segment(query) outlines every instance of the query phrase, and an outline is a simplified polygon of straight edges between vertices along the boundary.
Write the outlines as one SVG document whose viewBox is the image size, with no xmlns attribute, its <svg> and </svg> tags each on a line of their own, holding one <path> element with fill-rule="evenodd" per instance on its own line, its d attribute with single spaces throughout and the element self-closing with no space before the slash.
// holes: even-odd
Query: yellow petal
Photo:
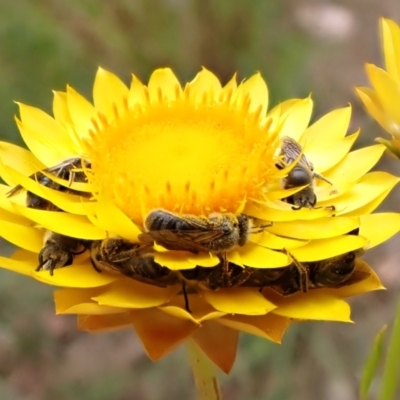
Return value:
<svg viewBox="0 0 400 400">
<path fill-rule="evenodd" d="M 30 226 L 23 225 L 6 221 L 2 219 L 0 226 L 0 236 L 5 239 L 17 246 L 25 249 L 29 251 L 38 253 L 43 245 L 43 232 Z"/>
<path fill-rule="evenodd" d="M 276 308 L 276 306 L 265 298 L 256 290 L 245 288 L 232 288 L 228 289 L 223 289 L 216 291 L 204 291 L 203 293 L 204 299 L 208 302 L 217 310 L 230 314 L 262 315 L 266 314 Z"/>
<path fill-rule="evenodd" d="M 249 237 L 249 241 L 256 244 L 272 249 L 282 250 L 283 249 L 289 249 L 301 246 L 305 244 L 308 240 L 298 240 L 290 238 L 277 236 L 269 232 L 265 231 L 263 233 L 251 234 Z M 302 223 L 304 221 L 299 220 L 298 223 Z M 286 224 L 284 223 L 275 223 L 278 224 Z M 288 231 L 285 231 L 285 235 L 286 235 Z"/>
<path fill-rule="evenodd" d="M 178 80 L 170 68 L 161 68 L 156 70 L 152 73 L 148 83 L 148 87 L 150 98 L 152 103 L 161 102 L 165 99 L 169 101 L 175 100 L 181 93 L 181 88 L 180 84 Z"/>
<path fill-rule="evenodd" d="M 278 307 L 274 312 L 274 314 L 285 317 L 303 320 L 323 320 L 347 322 L 351 322 L 350 315 L 350 305 L 343 300 L 331 295 L 324 294 L 317 290 L 311 291 L 307 293 L 300 293 L 287 297 L 283 297 L 271 292 L 270 290 L 264 290 L 264 292 L 268 298 L 277 303 Z"/>
<path fill-rule="evenodd" d="M 289 325 L 290 319 L 270 313 L 270 314 L 259 316 L 250 316 L 244 315 L 226 316 L 217 320 L 217 322 L 230 328 L 234 329 L 265 338 L 274 342 L 280 343 L 283 336 Z"/>
<path fill-rule="evenodd" d="M 341 161 L 347 154 L 359 135 L 359 131 L 335 142 L 329 141 L 322 143 L 315 141 L 311 142 L 310 144 L 306 143 L 304 151 L 307 157 L 312 163 L 316 172 L 322 173 L 331 168 Z"/>
<path fill-rule="evenodd" d="M 288 234 L 289 231 L 291 237 L 301 239 L 322 239 L 342 235 L 350 232 L 359 226 L 359 219 L 352 217 L 336 217 L 332 218 L 328 217 L 309 221 L 302 221 L 300 220 L 284 222 L 276 222 L 272 227 L 268 228 L 270 232 L 283 236 Z"/>
<path fill-rule="evenodd" d="M 217 256 L 210 253 L 202 253 L 198 254 L 194 254 L 188 257 L 189 262 L 193 262 L 194 263 L 198 266 L 208 267 L 212 267 L 217 265 L 220 263 L 220 259 Z"/>
<path fill-rule="evenodd" d="M 393 21 L 389 19 L 381 18 L 381 27 L 383 39 L 383 48 L 384 52 L 386 69 L 391 77 L 400 85 L 400 51 L 399 53 L 400 45 L 400 29 L 398 25 Z"/>
<path fill-rule="evenodd" d="M 231 371 L 235 360 L 238 342 L 238 332 L 213 321 L 207 321 L 196 331 L 194 333 L 192 337 L 202 350 L 221 370 L 227 374 Z"/>
<path fill-rule="evenodd" d="M 346 107 L 334 110 L 326 114 L 305 130 L 301 140 L 305 143 L 315 142 L 324 145 L 328 141 L 336 141 L 345 137 L 350 121 L 351 115 L 351 106 Z"/>
<path fill-rule="evenodd" d="M 366 213 L 360 211 L 361 207 L 370 203 L 375 199 L 388 192 L 392 189 L 394 185 L 398 183 L 399 179 L 387 173 L 377 171 L 365 175 L 357 185 L 351 190 L 336 198 L 334 204 L 337 210 L 336 215 L 344 214 L 351 215 L 350 213 L 357 210 L 357 215 Z M 328 201 L 323 201 L 318 204 L 323 207 L 331 205 Z"/>
<path fill-rule="evenodd" d="M 106 232 L 97 227 L 93 226 L 86 217 L 77 215 L 68 214 L 61 212 L 53 212 L 33 209 L 14 204 L 14 208 L 22 215 L 41 225 L 43 227 L 54 232 L 77 238 L 92 240 L 104 239 L 106 236 Z"/>
<path fill-rule="evenodd" d="M 50 275 L 49 271 L 40 271 L 38 272 L 32 271 L 32 277 L 41 282 L 51 285 L 63 287 L 80 288 L 93 288 L 108 285 L 118 279 L 118 276 L 104 272 L 98 273 L 89 262 L 81 263 L 74 260 L 74 265 L 56 269 L 53 276 Z M 35 263 L 31 256 L 30 265 L 31 265 L 36 267 L 38 263 L 37 258 Z"/>
<path fill-rule="evenodd" d="M 360 230 L 359 235 L 364 237 L 368 239 L 369 243 L 368 248 L 374 247 L 384 242 L 400 231 L 400 214 L 394 213 L 377 213 L 379 214 L 361 215 L 360 218 Z"/>
<path fill-rule="evenodd" d="M 13 168 L 0 164 L 0 171 L 6 173 L 13 180 L 30 192 L 48 200 L 53 204 L 63 210 L 72 213 L 83 215 L 87 214 L 88 208 L 90 206 L 82 204 L 85 200 L 87 204 L 87 199 L 80 196 L 63 192 L 49 188 L 41 184 L 37 181 L 22 174 Z"/>
<path fill-rule="evenodd" d="M 129 106 L 132 107 L 136 104 L 141 104 L 144 100 L 145 97 L 144 92 L 144 86 L 140 80 L 134 75 L 132 73 L 132 78 L 128 99 Z"/>
<path fill-rule="evenodd" d="M 363 177 L 378 161 L 382 155 L 385 149 L 384 145 L 375 145 L 356 150 L 349 153 L 343 158 L 341 162 L 326 172 L 326 176 L 333 182 L 352 181 L 356 181 Z"/>
<path fill-rule="evenodd" d="M 157 252 L 154 258 L 155 262 L 161 265 L 161 266 L 165 266 L 172 270 L 177 270 L 192 269 L 197 266 L 195 257 L 191 253 L 183 251 L 170 251 L 166 252 Z"/>
<path fill-rule="evenodd" d="M 385 71 L 371 64 L 367 64 L 366 68 L 370 81 L 374 87 L 378 98 L 383 108 L 390 118 L 398 125 L 400 124 L 400 110 L 396 106 L 400 101 L 400 87 L 392 77 Z"/>
<path fill-rule="evenodd" d="M 244 266 L 243 262 L 239 253 L 237 250 L 230 251 L 232 252 L 227 253 L 227 260 L 230 262 L 242 267 Z"/>
<path fill-rule="evenodd" d="M 292 249 L 291 254 L 299 261 L 304 261 L 311 262 L 333 257 L 347 252 L 359 250 L 368 244 L 368 240 L 364 237 L 352 235 L 346 235 L 332 238 L 313 240 L 304 246 Z"/>
<path fill-rule="evenodd" d="M 131 311 L 131 320 L 136 332 L 144 347 L 149 358 L 155 361 L 166 355 L 179 345 L 199 327 L 199 326 L 188 320 L 179 319 L 171 316 L 156 308 L 140 310 Z"/>
<path fill-rule="evenodd" d="M 14 272 L 24 275 L 29 276 L 31 276 L 32 269 L 25 262 L 5 257 L 0 257 L 0 264 L 1 268 L 7 269 Z"/>
<path fill-rule="evenodd" d="M 290 205 L 280 202 L 282 209 L 270 207 L 265 207 L 254 204 L 250 204 L 246 206 L 245 213 L 253 217 L 266 221 L 281 221 L 304 220 L 310 220 L 328 216 L 334 214 L 333 210 L 326 208 L 317 208 L 313 209 L 303 208 L 299 210 L 293 210 Z"/>
<path fill-rule="evenodd" d="M 92 288 L 90 289 L 63 289 L 54 291 L 54 298 L 56 306 L 56 314 L 79 314 L 94 315 L 115 314 L 119 314 L 125 312 L 124 309 L 100 305 L 93 301 L 91 298 L 104 292 L 105 288 Z"/>
<path fill-rule="evenodd" d="M 257 73 L 244 82 L 238 87 L 237 92 L 237 100 L 238 104 L 242 105 L 246 103 L 248 98 L 250 101 L 249 108 L 249 112 L 254 112 L 261 109 L 260 115 L 265 115 L 268 105 L 268 90 L 267 86 L 260 73 Z"/>
<path fill-rule="evenodd" d="M 29 227 L 33 225 L 32 221 L 26 218 L 15 213 L 12 207 L 9 211 L 6 207 L 5 209 L 0 201 L 0 216 L 1 220 L 12 223 L 22 225 Z M 3 185 L 0 185 L 0 191 L 4 188 Z M 3 194 L 4 193 L 0 193 L 0 199 Z"/>
<path fill-rule="evenodd" d="M 110 72 L 103 69 L 99 68 L 96 75 L 93 87 L 93 97 L 95 108 L 107 117 L 108 120 L 112 120 L 116 117 L 115 112 L 115 107 L 119 108 L 123 103 L 123 99 L 127 100 L 129 91 L 125 84 L 115 75 Z"/>
<path fill-rule="evenodd" d="M 103 293 L 92 298 L 101 305 L 106 305 L 114 307 L 129 308 L 145 308 L 158 306 L 168 302 L 170 298 L 180 290 L 180 287 L 172 286 L 174 287 L 163 288 L 144 283 L 127 278 L 121 278 L 116 281 Z"/>
<path fill-rule="evenodd" d="M 376 91 L 369 88 L 364 87 L 356 88 L 356 92 L 370 115 L 387 131 L 393 134 L 398 130 L 397 126 L 392 128 L 393 124 L 391 120 L 387 115 L 384 110 L 377 95 Z"/>
<path fill-rule="evenodd" d="M 47 114 L 38 108 L 32 107 L 19 103 L 19 108 L 21 117 L 21 121 L 16 119 L 19 128 L 24 141 L 34 155 L 46 165 L 51 166 L 56 165 L 66 159 L 76 156 L 75 147 L 69 136 L 68 132 L 56 121 Z"/>
<path fill-rule="evenodd" d="M 24 175 L 28 176 L 40 169 L 45 168 L 44 164 L 43 164 L 30 152 L 18 146 L 8 143 L 4 142 L 0 142 L 0 155 L 1 163 L 7 166 L 11 166 L 18 171 Z M 12 186 L 18 183 L 2 171 L 2 179 L 7 183 Z"/>
<path fill-rule="evenodd" d="M 92 120 L 97 118 L 97 112 L 93 105 L 80 94 L 73 89 L 69 86 L 67 86 L 67 102 L 70 116 L 77 135 L 83 138 L 88 136 L 89 130 L 93 130 L 93 124 Z"/>
<path fill-rule="evenodd" d="M 130 314 L 126 312 L 125 313 L 104 315 L 77 315 L 77 323 L 78 329 L 82 331 L 93 332 L 108 332 L 126 328 L 128 327 L 132 327 Z"/>
<path fill-rule="evenodd" d="M 48 199 L 51 203 L 56 206 L 62 210 L 72 214 L 82 215 L 86 215 L 89 213 L 93 213 L 96 205 L 94 202 L 90 201 L 85 197 L 80 196 L 59 191 L 48 188 L 42 185 L 37 185 L 41 187 L 33 191 L 34 193 L 40 191 L 44 194 L 41 197 Z"/>
<path fill-rule="evenodd" d="M 212 73 L 205 68 L 203 68 L 196 76 L 193 81 L 188 84 L 190 88 L 190 98 L 197 103 L 202 101 L 203 96 L 213 96 L 210 98 L 218 98 L 222 88 L 220 83 L 217 77 Z"/>
<path fill-rule="evenodd" d="M 186 306 L 184 297 L 182 294 L 178 294 L 171 299 L 166 305 L 159 307 L 159 309 L 172 316 L 182 319 L 187 319 L 197 324 L 201 325 L 202 322 L 219 318 L 226 313 L 218 311 L 206 302 L 202 295 L 192 294 L 187 295 L 187 301 L 188 305 Z"/>
<path fill-rule="evenodd" d="M 53 114 L 56 121 L 60 122 L 63 126 L 72 124 L 72 120 L 71 120 L 68 106 L 67 93 L 58 91 L 53 91 Z"/>
<path fill-rule="evenodd" d="M 227 101 L 228 99 L 232 100 L 232 94 L 237 91 L 236 90 L 237 88 L 236 73 L 235 73 L 229 82 L 222 88 L 221 95 L 221 101 Z"/>
<path fill-rule="evenodd" d="M 359 208 L 353 211 L 347 213 L 345 214 L 349 216 L 362 215 L 369 214 L 373 212 L 383 201 L 389 194 L 392 189 L 392 187 L 391 187 L 381 193 L 378 197 Z"/>
<path fill-rule="evenodd" d="M 303 133 L 307 127 L 309 123 L 312 114 L 313 102 L 309 96 L 308 98 L 298 101 L 289 109 L 282 116 L 284 119 L 280 133 L 280 137 L 289 136 L 298 141 L 299 141 Z"/>
<path fill-rule="evenodd" d="M 113 203 L 112 203 L 103 192 L 99 197 L 96 209 L 96 214 L 100 227 L 105 230 L 133 242 L 138 242 L 138 236 L 142 231 Z"/>
<path fill-rule="evenodd" d="M 285 266 L 290 264 L 290 260 L 287 255 L 281 252 L 271 250 L 265 247 L 251 243 L 247 243 L 246 245 L 238 250 L 242 261 L 244 265 L 251 267 L 258 268 L 271 268 Z"/>
</svg>

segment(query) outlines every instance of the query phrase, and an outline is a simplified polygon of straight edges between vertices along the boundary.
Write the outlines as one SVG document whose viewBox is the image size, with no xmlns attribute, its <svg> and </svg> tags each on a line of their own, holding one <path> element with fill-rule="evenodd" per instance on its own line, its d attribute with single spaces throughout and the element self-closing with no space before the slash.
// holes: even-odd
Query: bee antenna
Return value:
<svg viewBox="0 0 400 400">
<path fill-rule="evenodd" d="M 301 289 L 304 292 L 308 292 L 309 273 L 308 269 L 305 265 L 295 258 L 293 254 L 288 251 L 287 249 L 283 248 L 283 252 L 290 258 L 297 269 L 299 274 L 299 281 Z"/>
<path fill-rule="evenodd" d="M 273 222 L 271 222 L 267 224 L 264 224 L 252 227 L 250 231 L 251 233 L 255 234 L 264 232 L 266 228 L 273 226 Z"/>
</svg>

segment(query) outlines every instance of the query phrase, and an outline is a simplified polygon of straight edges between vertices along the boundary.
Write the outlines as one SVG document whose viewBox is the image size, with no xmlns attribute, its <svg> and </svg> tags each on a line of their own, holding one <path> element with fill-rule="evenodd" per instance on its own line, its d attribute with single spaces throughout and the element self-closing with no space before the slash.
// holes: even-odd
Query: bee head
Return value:
<svg viewBox="0 0 400 400">
<path fill-rule="evenodd" d="M 312 187 L 307 187 L 302 190 L 296 193 L 289 197 L 288 198 L 288 202 L 294 205 L 293 209 L 297 210 L 302 208 L 305 207 L 311 208 L 315 207 L 315 206 L 317 202 L 317 198 Z"/>
</svg>

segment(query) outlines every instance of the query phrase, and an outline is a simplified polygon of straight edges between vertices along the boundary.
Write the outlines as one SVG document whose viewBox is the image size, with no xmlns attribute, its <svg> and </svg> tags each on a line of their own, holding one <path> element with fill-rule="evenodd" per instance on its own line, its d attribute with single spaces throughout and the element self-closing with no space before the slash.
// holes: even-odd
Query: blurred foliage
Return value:
<svg viewBox="0 0 400 400">
<path fill-rule="evenodd" d="M 155 67 L 171 66 L 182 82 L 192 79 L 202 65 L 209 68 L 225 82 L 237 71 L 239 81 L 258 70 L 267 79 L 273 105 L 290 97 L 303 97 L 312 92 L 316 105 L 316 116 L 334 107 L 344 106 L 351 100 L 354 105 L 353 125 L 367 127 L 360 142 L 369 143 L 381 133 L 375 123 L 371 123 L 353 96 L 351 87 L 365 83 L 363 65 L 366 61 L 379 63 L 377 29 L 378 19 L 382 14 L 400 20 L 400 7 L 389 0 L 379 2 L 354 0 L 344 1 L 283 0 L 279 2 L 259 0 L 151 0 L 83 0 L 76 2 L 57 0 L 0 1 L 0 74 L 2 81 L 0 88 L 0 139 L 22 144 L 13 119 L 17 109 L 13 99 L 51 111 L 51 90 L 64 90 L 67 83 L 90 98 L 94 74 L 99 65 L 114 72 L 128 83 L 132 71 L 145 82 Z M 54 316 L 51 288 L 2 270 L 0 276 L 0 398 L 13 400 L 90 399 L 195 399 L 194 387 L 184 351 L 179 350 L 155 364 L 148 360 L 132 331 L 93 335 L 77 332 L 74 318 Z M 255 337 L 243 336 L 234 369 L 229 377 L 221 377 L 224 398 L 234 400 L 244 399 L 303 400 L 357 399 L 360 371 L 374 334 L 393 314 L 396 290 L 400 289 L 400 277 L 392 273 L 398 258 L 389 251 L 398 243 L 393 240 L 379 252 L 371 252 L 370 261 L 380 270 L 390 289 L 387 293 L 372 294 L 353 300 L 355 325 L 311 323 L 303 323 L 291 328 L 280 346 Z M 386 208 L 399 211 L 394 192 Z M 2 253 L 11 251 L 4 243 Z"/>
</svg>

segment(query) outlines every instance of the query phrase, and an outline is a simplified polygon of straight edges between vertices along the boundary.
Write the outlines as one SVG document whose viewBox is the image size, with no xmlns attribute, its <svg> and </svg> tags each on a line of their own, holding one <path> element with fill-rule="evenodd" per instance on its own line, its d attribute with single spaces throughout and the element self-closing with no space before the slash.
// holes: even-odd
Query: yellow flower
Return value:
<svg viewBox="0 0 400 400">
<path fill-rule="evenodd" d="M 158 359 L 191 337 L 222 370 L 228 372 L 233 365 L 239 332 L 247 332 L 279 343 L 291 320 L 317 320 L 350 321 L 350 308 L 343 298 L 382 288 L 381 283 L 370 267 L 357 257 L 355 270 L 364 277 L 341 287 L 325 287 L 285 297 L 272 288 L 248 287 L 244 284 L 212 290 L 201 282 L 188 289 L 189 313 L 181 283 L 161 287 L 141 282 L 124 275 L 105 271 L 98 273 L 91 264 L 88 251 L 75 257 L 71 266 L 57 269 L 52 276 L 48 271 L 36 271 L 46 230 L 89 241 L 118 237 L 137 244 L 147 215 L 154 209 L 164 209 L 178 214 L 205 215 L 215 212 L 249 215 L 256 226 L 268 226 L 250 234 L 245 246 L 237 246 L 226 253 L 227 263 L 247 271 L 258 271 L 262 274 L 277 268 L 289 272 L 296 262 L 311 268 L 319 261 L 373 247 L 386 240 L 400 229 L 400 215 L 392 213 L 370 215 L 399 180 L 386 172 L 368 172 L 384 152 L 384 146 L 376 145 L 350 152 L 359 132 L 346 136 L 351 113 L 350 107 L 334 110 L 309 126 L 313 104 L 311 98 L 288 100 L 268 112 L 268 89 L 259 73 L 237 86 L 235 76 L 224 88 L 212 73 L 204 69 L 182 88 L 171 69 L 154 70 L 146 87 L 134 76 L 129 89 L 116 76 L 102 69 L 97 72 L 93 92 L 94 106 L 69 86 L 65 92 L 54 92 L 53 117 L 36 108 L 20 104 L 20 118 L 17 123 L 29 151 L 4 142 L 0 143 L 0 173 L 7 185 L 0 185 L 0 235 L 21 248 L 10 258 L 0 258 L 3 267 L 60 288 L 55 293 L 56 309 L 58 314 L 77 314 L 79 328 L 91 332 L 133 327 L 153 361 Z M 290 136 L 302 145 L 304 153 L 314 166 L 314 170 L 329 180 L 333 185 L 318 179 L 315 191 L 318 201 L 317 208 L 294 209 L 285 199 L 304 188 L 283 189 L 282 182 L 294 164 L 279 169 L 281 137 Z M 196 267 L 212 268 L 221 262 L 216 253 L 169 250 L 155 243 L 154 262 L 187 277 Z M 45 182 L 29 178 L 32 174 L 76 157 L 88 161 L 83 167 L 89 182 L 67 182 L 44 170 Z M 55 205 L 56 211 L 26 206 L 26 190 L 7 195 L 16 184 Z M 64 186 L 56 187 L 46 184 L 52 180 Z M 295 280 L 296 269 L 287 281 Z"/>
<path fill-rule="evenodd" d="M 393 136 L 391 141 L 380 138 L 377 140 L 382 143 L 394 154 L 400 158 L 400 110 L 397 108 L 400 100 L 400 27 L 393 21 L 382 17 L 381 22 L 382 45 L 386 69 L 385 70 L 372 64 L 366 64 L 366 70 L 373 89 L 365 87 L 360 87 L 356 89 L 359 96 L 370 115 L 388 132 Z"/>
</svg>

